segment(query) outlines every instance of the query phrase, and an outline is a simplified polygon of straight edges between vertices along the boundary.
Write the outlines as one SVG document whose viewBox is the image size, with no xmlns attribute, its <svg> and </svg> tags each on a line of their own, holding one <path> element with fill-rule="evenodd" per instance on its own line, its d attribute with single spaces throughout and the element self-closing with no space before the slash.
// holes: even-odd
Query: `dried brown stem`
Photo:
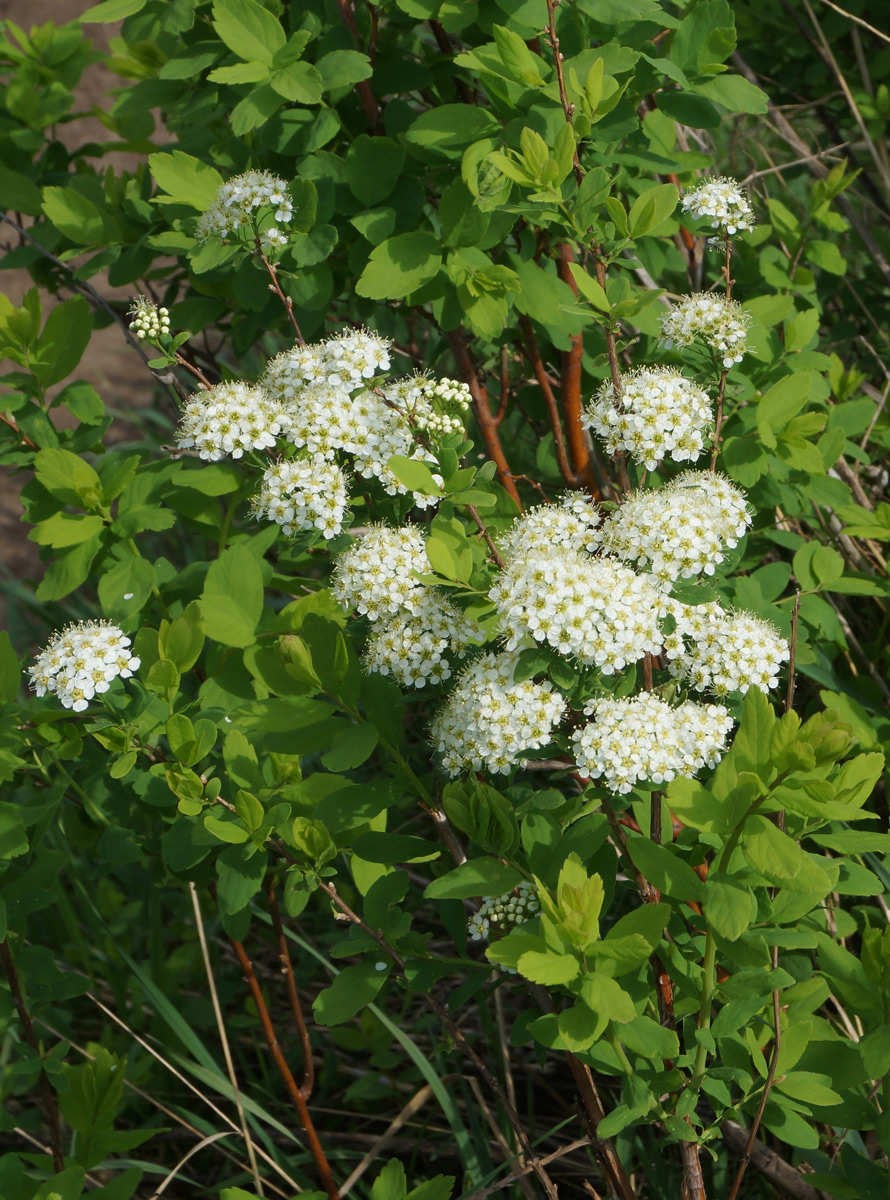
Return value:
<svg viewBox="0 0 890 1200">
<path fill-rule="evenodd" d="M 197 378 L 202 388 L 208 390 L 212 387 L 211 383 L 206 377 L 201 370 L 192 364 L 183 356 L 177 351 L 175 354 L 175 360 L 177 364 L 185 369 Z"/>
<path fill-rule="evenodd" d="M 339 1200 L 339 1192 L 326 1156 L 318 1137 L 303 1092 L 294 1079 L 277 1039 L 274 1027 L 259 984 L 255 975 L 252 964 L 240 942 L 229 939 L 245 977 L 256 1007 L 267 1044 L 295 1107 L 322 1184 L 331 1200 Z"/>
<path fill-rule="evenodd" d="M 522 504 L 500 441 L 495 418 L 491 411 L 486 391 L 480 380 L 462 332 L 458 330 L 448 335 L 461 374 L 468 385 L 472 396 L 474 412 L 489 456 L 495 463 L 498 480 L 521 510 Z"/>
<path fill-rule="evenodd" d="M 285 977 L 287 992 L 292 1015 L 300 1040 L 303 1058 L 303 1080 L 300 1086 L 300 1091 L 306 1101 L 310 1098 L 314 1085 L 314 1063 L 311 1044 L 295 979 L 287 940 L 284 933 L 277 901 L 274 879 L 270 875 L 266 881 L 266 896 L 276 940 L 282 973 Z"/>
<path fill-rule="evenodd" d="M 301 345 L 306 344 L 293 311 L 293 303 L 291 298 L 285 295 L 280 285 L 275 266 L 262 251 L 259 245 L 259 239 L 257 239 L 257 251 L 265 268 L 271 279 L 270 290 L 273 290 L 282 302 L 294 331 L 297 342 Z"/>
<path fill-rule="evenodd" d="M 42 1057 L 40 1045 L 21 987 L 15 962 L 7 941 L 3 940 L 0 944 L 0 957 L 26 1042 L 38 1059 Z M 40 1104 L 49 1131 L 54 1173 L 59 1175 L 64 1169 L 64 1154 L 60 1114 L 55 1093 L 41 1064 L 38 1080 Z"/>
</svg>

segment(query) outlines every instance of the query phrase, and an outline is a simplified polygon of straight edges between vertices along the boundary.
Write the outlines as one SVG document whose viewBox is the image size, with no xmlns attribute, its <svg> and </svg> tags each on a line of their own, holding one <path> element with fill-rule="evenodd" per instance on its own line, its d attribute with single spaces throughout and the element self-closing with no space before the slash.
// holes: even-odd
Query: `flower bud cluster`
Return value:
<svg viewBox="0 0 890 1200">
<path fill-rule="evenodd" d="M 650 572 L 665 583 L 702 574 L 713 575 L 724 556 L 726 548 L 734 548 L 750 524 L 751 518 L 743 493 L 724 477 L 704 471 L 688 471 L 659 489 L 634 493 L 611 515 L 603 529 L 603 544 L 607 552 Z"/>
<path fill-rule="evenodd" d="M 198 241 L 205 241 L 214 236 L 226 241 L 231 234 L 244 230 L 259 235 L 264 248 L 276 247 L 287 243 L 287 233 L 280 228 L 280 223 L 290 222 L 293 214 L 292 202 L 285 181 L 267 171 L 250 170 L 225 181 L 219 188 L 215 200 L 199 218 L 196 230 Z M 261 226 L 258 222 L 269 209 L 273 210 L 273 221 Z"/>
<path fill-rule="evenodd" d="M 403 687 L 423 688 L 427 683 L 436 684 L 450 678 L 452 671 L 446 655 L 450 652 L 462 657 L 473 640 L 482 636 L 477 624 L 468 618 L 442 594 L 433 589 L 423 588 L 412 608 L 400 610 L 395 616 L 376 622 L 365 652 L 365 665 L 368 670 L 391 676 Z"/>
<path fill-rule="evenodd" d="M 254 501 L 254 511 L 257 518 L 275 521 L 289 535 L 314 528 L 320 530 L 327 539 L 337 536 L 342 530 L 349 499 L 347 481 L 341 467 L 318 456 L 309 459 L 279 460 L 266 469 L 263 475 L 261 489 Z"/>
<path fill-rule="evenodd" d="M 54 634 L 29 671 L 32 687 L 39 698 L 49 692 L 57 696 L 63 706 L 77 712 L 84 711 L 93 697 L 109 690 L 110 684 L 116 677 L 129 678 L 140 665 L 140 659 L 130 652 L 131 639 L 125 636 L 121 629 L 107 621 L 98 620 L 70 624 Z"/>
<path fill-rule="evenodd" d="M 617 396 L 612 381 L 607 381 L 589 402 L 583 422 L 602 438 L 610 452 L 625 451 L 637 462 L 652 470 L 666 456 L 677 462 L 695 460 L 711 435 L 712 417 L 710 401 L 705 391 L 674 368 L 666 367 L 647 367 L 630 372 L 621 379 L 621 394 Z"/>
<path fill-rule="evenodd" d="M 162 336 L 168 336 L 170 332 L 170 318 L 168 308 L 160 307 L 150 301 L 143 295 L 136 297 L 128 314 L 134 318 L 129 326 L 138 339 L 153 342 L 158 342 Z"/>
<path fill-rule="evenodd" d="M 416 528 L 408 526 L 396 528 L 375 524 L 348 549 L 337 557 L 332 584 L 332 589 L 337 601 L 347 608 L 353 607 L 373 620 L 395 616 L 402 610 L 415 611 L 421 602 L 425 590 L 415 574 L 429 572 L 423 537 Z"/>
<path fill-rule="evenodd" d="M 468 919 L 468 932 L 472 941 L 488 940 L 492 933 L 506 933 L 529 920 L 540 912 L 540 904 L 533 884 L 524 881 L 511 891 L 500 896 L 486 899 Z"/>
<path fill-rule="evenodd" d="M 694 293 L 685 297 L 662 318 L 662 332 L 666 346 L 689 347 L 697 339 L 701 339 L 718 354 L 727 369 L 742 361 L 745 350 L 750 316 L 738 303 L 715 293 Z"/>
<path fill-rule="evenodd" d="M 562 495 L 557 503 L 537 505 L 526 510 L 499 540 L 500 553 L 505 561 L 526 555 L 531 556 L 537 553 L 547 553 L 553 546 L 563 546 L 578 552 L 594 552 L 601 541 L 600 524 L 601 516 L 594 502 L 586 497 L 570 492 Z"/>
<path fill-rule="evenodd" d="M 407 417 L 412 428 L 436 438 L 440 438 L 463 429 L 471 399 L 469 387 L 466 383 L 447 378 L 434 379 L 424 373 L 418 373 L 396 382 L 384 390 L 385 398 Z"/>
<path fill-rule="evenodd" d="M 664 651 L 672 674 L 685 680 L 697 691 L 710 691 L 717 695 L 725 695 L 735 691 L 746 692 L 750 686 L 756 686 L 765 693 L 777 686 L 782 665 L 790 659 L 790 646 L 771 622 L 744 611 L 727 612 L 716 601 L 691 607 L 669 599 L 666 606 L 676 622 L 675 631 L 665 639 Z"/>
<path fill-rule="evenodd" d="M 227 455 L 237 459 L 250 450 L 266 450 L 275 446 L 276 437 L 282 430 L 284 415 L 282 405 L 261 387 L 249 385 L 239 381 L 227 381 L 189 397 L 181 415 L 176 445 L 181 449 L 195 448 L 203 460 L 216 461 Z"/>
<path fill-rule="evenodd" d="M 572 735 L 578 772 L 584 778 L 600 779 L 611 791 L 621 794 L 630 792 L 637 782 L 661 784 L 679 776 L 690 776 L 705 766 L 715 766 L 725 751 L 727 737 L 733 723 L 723 705 L 701 705 L 688 701 L 675 709 L 649 692 L 630 699 L 596 699 L 585 706 L 585 713 L 595 719 L 591 723 L 577 729 Z"/>
<path fill-rule="evenodd" d="M 725 177 L 714 177 L 702 181 L 696 187 L 685 194 L 682 199 L 682 209 L 698 218 L 708 218 L 711 224 L 721 229 L 724 234 L 731 235 L 752 229 L 754 225 L 753 211 L 744 190 L 735 180 Z"/>
<path fill-rule="evenodd" d="M 507 774 L 514 765 L 525 763 L 524 752 L 546 746 L 565 712 L 564 701 L 548 682 L 512 682 L 518 655 L 489 653 L 480 657 L 462 672 L 454 689 L 430 726 L 432 738 L 447 774 L 455 776 L 465 769 Z"/>
<path fill-rule="evenodd" d="M 518 647 L 528 635 L 564 654 L 575 656 L 582 664 L 595 666 L 604 674 L 612 674 L 649 653 L 658 653 L 662 642 L 659 621 L 664 603 L 656 581 L 608 558 L 590 558 L 566 547 L 555 546 L 511 559 L 489 593 L 500 614 L 502 632 L 508 637 L 508 650 Z"/>
</svg>

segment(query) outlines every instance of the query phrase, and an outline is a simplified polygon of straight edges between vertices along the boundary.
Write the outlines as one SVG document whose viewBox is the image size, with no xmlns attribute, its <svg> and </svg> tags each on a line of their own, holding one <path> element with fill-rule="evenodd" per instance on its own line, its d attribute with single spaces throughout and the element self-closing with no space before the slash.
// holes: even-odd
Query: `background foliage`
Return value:
<svg viewBox="0 0 890 1200">
<path fill-rule="evenodd" d="M 698 1140 L 706 1194 L 729 1195 L 755 1114 L 763 1120 L 739 1194 L 872 1197 L 886 1194 L 888 1030 L 886 806 L 871 756 L 888 742 L 886 330 L 890 180 L 886 147 L 888 39 L 864 7 L 729 5 L 723 0 L 664 7 L 656 0 L 472 3 L 400 0 L 375 6 L 246 0 L 106 0 L 69 26 L 3 27 L 2 169 L 6 267 L 28 266 L 36 286 L 19 309 L 0 299 L 4 375 L 2 464 L 25 477 L 25 520 L 46 564 L 40 580 L 8 588 L 9 634 L 2 643 L 0 850 L 5 860 L 4 1135 L 0 1193 L 14 1200 L 220 1195 L 226 1200 L 318 1188 L 320 1179 L 283 1082 L 262 1043 L 257 1004 L 229 939 L 246 947 L 290 1062 L 302 1062 L 277 955 L 289 943 L 316 1065 L 310 1106 L 337 1181 L 378 1200 L 476 1195 L 497 1182 L 514 1194 L 545 1194 L 527 1159 L 504 1095 L 557 1184 L 622 1194 L 608 1160 L 614 1150 L 640 1196 L 677 1196 Z M 286 312 L 249 246 L 196 242 L 195 221 L 225 177 L 255 166 L 291 180 L 298 233 L 280 259 L 280 282 L 306 339 L 365 324 L 394 339 L 400 366 L 462 377 L 474 392 L 476 480 L 443 469 L 452 498 L 431 522 L 439 581 L 478 591 L 487 558 L 465 505 L 476 505 L 495 533 L 543 492 L 581 484 L 607 497 L 615 466 L 574 435 L 581 403 L 607 376 L 610 331 L 624 366 L 671 359 L 658 342 L 662 299 L 712 285 L 720 267 L 695 225 L 678 219 L 673 188 L 713 171 L 748 180 L 759 222 L 734 255 L 735 294 L 752 316 L 751 355 L 729 374 L 721 468 L 748 491 L 755 526 L 714 583 L 722 600 L 773 619 L 787 636 L 799 592 L 796 706 L 803 729 L 750 696 L 729 764 L 704 785 L 671 788 L 669 804 L 686 828 L 660 845 L 636 836 L 621 884 L 601 790 L 529 773 L 442 793 L 424 737 L 434 707 L 357 668 L 363 630 L 324 591 L 328 558 L 309 535 L 287 540 L 248 517 L 249 473 L 234 463 L 201 464 L 166 453 L 189 371 L 152 358 L 158 403 L 113 450 L 104 450 L 108 400 L 76 376 L 93 329 L 127 317 L 102 289 L 126 285 L 167 305 L 187 364 L 211 380 L 254 377 L 293 336 Z M 645 943 L 590 983 L 610 1031 L 589 1036 L 465 945 L 466 900 L 508 888 L 531 869 L 553 891 L 563 944 L 530 951 L 563 959 L 596 931 L 576 931 L 562 887 L 589 888 L 588 870 L 607 880 L 603 946 L 632 934 Z M 65 621 L 103 614 L 137 634 L 141 685 L 109 694 L 110 712 L 74 717 L 24 695 L 18 664 Z M 74 116 L 72 90 L 97 57 L 88 40 L 94 23 L 122 21 L 109 61 L 122 84 L 101 114 L 108 140 L 65 149 L 56 132 Z M 790 811 L 789 836 L 755 816 L 747 869 L 708 891 L 694 868 L 737 836 L 726 805 L 733 769 L 761 778 L 763 811 Z M 643 1012 L 628 1032 L 626 1002 L 651 1007 L 648 957 L 656 947 L 673 977 L 680 1039 Z M 712 1027 L 700 1020 L 705 903 L 719 983 Z M 441 801 L 471 861 L 458 878 L 435 833 Z M 534 978 L 564 1004 L 572 992 L 551 961 Z M 121 147 L 144 157 L 135 173 L 105 168 L 104 155 Z M 587 1066 L 608 1114 L 593 1146 Z M 663 905 L 638 906 L 631 865 L 662 893 Z M 649 795 L 630 796 L 625 817 L 644 829 Z M 398 520 L 406 507 L 379 495 L 372 511 Z M 563 56 L 564 98 L 554 66 L 550 18 Z M 831 796 L 806 773 L 831 768 Z"/>
</svg>

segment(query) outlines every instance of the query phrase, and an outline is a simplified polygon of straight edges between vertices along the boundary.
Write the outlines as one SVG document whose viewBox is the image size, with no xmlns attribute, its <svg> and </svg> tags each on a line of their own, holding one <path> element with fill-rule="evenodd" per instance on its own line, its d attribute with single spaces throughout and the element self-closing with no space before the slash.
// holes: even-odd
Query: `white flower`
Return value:
<svg viewBox="0 0 890 1200">
<path fill-rule="evenodd" d="M 470 642 L 482 636 L 478 626 L 435 589 L 423 589 L 414 608 L 401 610 L 392 617 L 376 623 L 366 648 L 365 663 L 367 669 L 385 675 L 392 675 L 402 686 L 419 688 L 441 682 L 451 676 L 451 668 L 446 656 L 449 652 L 463 656 Z"/>
<path fill-rule="evenodd" d="M 601 516 L 593 500 L 575 493 L 564 493 L 557 503 L 537 505 L 526 510 L 499 540 L 500 553 L 505 561 L 538 551 L 547 552 L 552 546 L 563 546 L 579 552 L 594 552 L 601 541 L 599 527 Z"/>
<path fill-rule="evenodd" d="M 698 337 L 719 355 L 725 367 L 729 368 L 742 360 L 746 347 L 747 330 L 750 323 L 750 315 L 736 302 L 716 293 L 695 293 L 685 297 L 662 318 L 662 331 L 666 346 L 689 347 Z"/>
<path fill-rule="evenodd" d="M 753 211 L 743 188 L 733 178 L 715 177 L 704 180 L 682 197 L 682 209 L 699 218 L 708 217 L 711 223 L 727 235 L 752 229 L 754 225 Z"/>
<path fill-rule="evenodd" d="M 637 462 L 652 470 L 666 456 L 677 462 L 694 460 L 699 456 L 712 431 L 711 404 L 705 391 L 674 368 L 656 367 L 634 370 L 621 379 L 621 395 L 616 397 L 612 381 L 606 381 L 589 403 L 583 423 L 592 428 L 605 442 L 610 452 L 625 451 Z"/>
<path fill-rule="evenodd" d="M 719 705 L 701 705 L 688 701 L 674 708 L 648 692 L 629 699 L 597 699 L 585 705 L 585 713 L 594 718 L 593 722 L 574 731 L 572 736 L 579 775 L 603 780 L 606 787 L 619 794 L 630 792 L 639 781 L 661 784 L 679 776 L 692 776 L 704 766 L 715 766 L 725 752 L 727 736 L 733 723 L 725 708 Z"/>
<path fill-rule="evenodd" d="M 734 691 L 746 692 L 750 686 L 756 686 L 765 693 L 778 685 L 781 666 L 790 659 L 790 647 L 772 623 L 745 611 L 728 612 L 714 602 L 696 606 L 688 606 L 669 599 L 666 606 L 676 622 L 676 630 L 665 639 L 664 650 L 672 674 L 688 681 L 695 690 L 724 695 Z"/>
<path fill-rule="evenodd" d="M 214 236 L 226 241 L 231 234 L 243 230 L 260 236 L 264 250 L 287 243 L 287 235 L 274 222 L 286 223 L 292 219 L 292 204 L 285 181 L 267 171 L 250 170 L 231 178 L 222 184 L 213 203 L 198 219 L 196 235 L 199 241 L 205 241 Z"/>
<path fill-rule="evenodd" d="M 549 683 L 512 682 L 518 655 L 488 653 L 478 659 L 463 671 L 454 689 L 431 725 L 431 734 L 447 775 L 455 776 L 467 769 L 507 774 L 513 766 L 525 763 L 523 753 L 546 745 L 564 714 L 566 704 Z"/>
<path fill-rule="evenodd" d="M 227 455 L 237 459 L 250 450 L 264 450 L 274 447 L 276 437 L 282 430 L 283 410 L 281 404 L 258 386 L 252 386 L 239 381 L 227 381 L 191 396 L 186 403 L 181 416 L 177 442 L 179 448 L 196 448 L 203 460 L 217 461 Z"/>
<path fill-rule="evenodd" d="M 437 380 L 424 373 L 417 374 L 395 381 L 384 390 L 385 398 L 407 417 L 411 427 L 434 438 L 441 437 L 464 428 L 466 412 L 470 406 L 471 396 L 468 384 L 447 378 Z"/>
<path fill-rule="evenodd" d="M 664 606 L 657 582 L 609 558 L 594 559 L 565 547 L 556 546 L 510 560 L 489 593 L 498 610 L 509 650 L 519 646 L 527 636 L 552 646 L 562 654 L 576 656 L 581 663 L 595 666 L 604 674 L 612 674 L 637 661 L 647 653 L 658 653 L 662 643 L 659 621 Z"/>
<path fill-rule="evenodd" d="M 752 521 L 743 493 L 723 476 L 704 471 L 689 471 L 679 476 L 660 489 L 635 492 L 610 516 L 603 529 L 603 544 L 607 552 L 650 572 L 664 582 L 690 578 L 702 574 L 713 575 L 724 556 L 726 548 L 734 548 Z"/>
<path fill-rule="evenodd" d="M 332 586 L 335 597 L 345 608 L 354 607 L 374 621 L 384 616 L 395 616 L 401 609 L 415 610 L 421 602 L 425 590 L 414 573 L 426 573 L 430 570 L 423 537 L 417 529 L 409 526 L 396 529 L 382 525 L 372 527 L 346 551 L 337 557 Z"/>
<path fill-rule="evenodd" d="M 130 652 L 131 639 L 125 636 L 120 628 L 104 620 L 70 623 L 54 634 L 29 671 L 32 689 L 41 697 L 48 692 L 55 694 L 64 706 L 77 712 L 84 711 L 94 696 L 108 691 L 111 681 L 118 677 L 128 678 L 140 667 L 140 659 Z"/>
<path fill-rule="evenodd" d="M 533 884 L 524 881 L 511 891 L 499 896 L 486 899 L 468 919 L 468 931 L 472 941 L 488 940 L 492 933 L 505 933 L 529 920 L 540 912 L 540 904 Z"/>
<path fill-rule="evenodd" d="M 133 319 L 130 323 L 129 327 L 140 340 L 147 340 L 151 342 L 156 342 L 163 336 L 170 335 L 170 321 L 169 312 L 166 307 L 160 307 L 147 299 L 144 295 L 138 295 L 134 300 L 128 313 Z"/>
<path fill-rule="evenodd" d="M 281 460 L 268 467 L 264 473 L 260 492 L 254 501 L 255 516 L 277 522 L 286 534 L 293 534 L 302 530 L 319 529 L 328 540 L 341 532 L 348 503 L 348 489 L 345 475 L 339 467 L 319 456 L 308 459 Z"/>
</svg>

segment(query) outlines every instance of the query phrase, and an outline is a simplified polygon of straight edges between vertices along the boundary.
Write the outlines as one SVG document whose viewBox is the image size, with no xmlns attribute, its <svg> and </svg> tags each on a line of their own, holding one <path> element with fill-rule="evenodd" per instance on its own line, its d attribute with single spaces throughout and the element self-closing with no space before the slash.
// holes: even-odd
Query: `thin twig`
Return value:
<svg viewBox="0 0 890 1200">
<path fill-rule="evenodd" d="M 35 451 L 40 448 L 35 443 L 21 431 L 15 422 L 4 414 L 0 413 L 0 421 L 9 427 L 16 435 L 22 444 Z"/>
<path fill-rule="evenodd" d="M 798 628 L 798 622 L 801 594 L 799 587 L 796 592 L 792 615 L 789 666 L 789 673 L 787 689 L 785 700 L 785 712 L 791 711 L 793 707 L 796 680 L 795 671 Z"/>
<path fill-rule="evenodd" d="M 843 9 L 832 2 L 832 0 L 820 0 L 829 8 L 858 25 L 866 29 L 880 39 L 890 44 L 890 37 L 886 33 L 881 31 L 861 18 Z"/>
<path fill-rule="evenodd" d="M 14 1005 L 21 1023 L 25 1041 L 41 1063 L 38 1079 L 38 1088 L 41 1109 L 49 1130 L 54 1173 L 58 1174 L 64 1170 L 64 1151 L 62 1138 L 61 1119 L 55 1093 L 42 1065 L 42 1054 L 39 1041 L 22 991 L 15 962 L 7 941 L 3 940 L 0 944 L 0 956 Z"/>
<path fill-rule="evenodd" d="M 253 1142 L 248 1127 L 237 1078 L 218 996 L 207 943 L 197 890 L 194 882 L 189 882 L 189 887 L 206 976 L 227 1072 L 232 1089 L 234 1101 L 247 1151 L 255 1186 L 259 1196 L 264 1197 L 262 1181 L 259 1171 Z M 200 1147 L 195 1147 L 189 1154 L 193 1153 Z M 230 1136 L 226 1133 L 215 1136 Z M 187 1161 L 188 1155 L 179 1165 Z M 179 1170 L 178 1166 L 173 1173 Z"/>
<path fill-rule="evenodd" d="M 478 528 L 482 537 L 485 541 L 493 560 L 498 567 L 504 569 L 504 561 L 488 529 L 482 520 L 475 505 L 467 504 L 465 506 Z"/>
<path fill-rule="evenodd" d="M 613 400 L 616 405 L 621 403 L 622 387 L 615 332 L 610 320 L 603 325 L 606 340 L 607 354 L 613 391 Z M 615 458 L 618 467 L 619 483 L 622 492 L 626 494 L 630 492 L 632 487 L 627 467 L 624 451 L 616 451 Z M 597 249 L 593 248 L 593 254 L 596 278 L 601 288 L 605 291 L 606 286 L 605 265 Z"/>
<path fill-rule="evenodd" d="M 287 941 L 284 933 L 276 896 L 274 880 L 270 875 L 266 881 L 266 896 L 276 940 L 282 973 L 285 977 L 287 992 L 292 1015 L 300 1040 L 303 1058 L 303 1080 L 299 1090 L 308 1102 L 314 1087 L 314 1063 L 311 1043 L 308 1032 L 296 983 Z"/>
<path fill-rule="evenodd" d="M 559 469 L 566 484 L 572 488 L 578 488 L 580 482 L 570 464 L 568 459 L 557 401 L 545 370 L 531 322 L 527 315 L 521 315 L 520 324 L 525 336 L 525 349 L 547 407 L 554 443 L 554 449 Z"/>
<path fill-rule="evenodd" d="M 573 127 L 574 105 L 569 103 L 565 84 L 563 66 L 563 57 L 560 51 L 560 46 L 555 27 L 555 5 L 554 0 L 546 0 L 548 13 L 548 36 L 553 51 L 560 98 L 567 124 Z M 574 147 L 573 160 L 573 166 L 576 182 L 580 185 L 583 175 L 576 143 Z"/>
<path fill-rule="evenodd" d="M 468 348 L 465 334 L 457 329 L 448 335 L 461 374 L 468 385 L 472 396 L 474 413 L 482 435 L 488 455 L 495 463 L 498 479 L 521 511 L 522 504 L 499 437 L 496 420 L 490 409 L 486 390 L 480 380 Z"/>
<path fill-rule="evenodd" d="M 231 944 L 253 998 L 268 1047 L 295 1107 L 311 1153 L 324 1188 L 331 1200 L 339 1200 L 339 1192 L 326 1156 L 317 1134 L 303 1094 L 292 1074 L 279 1044 L 274 1027 L 252 964 L 240 942 L 230 937 Z"/>
<path fill-rule="evenodd" d="M 271 280 L 269 287 L 281 300 L 294 331 L 297 342 L 301 345 L 306 344 L 293 311 L 293 300 L 282 291 L 275 266 L 261 249 L 258 237 L 257 240 L 257 252 Z"/>
</svg>

